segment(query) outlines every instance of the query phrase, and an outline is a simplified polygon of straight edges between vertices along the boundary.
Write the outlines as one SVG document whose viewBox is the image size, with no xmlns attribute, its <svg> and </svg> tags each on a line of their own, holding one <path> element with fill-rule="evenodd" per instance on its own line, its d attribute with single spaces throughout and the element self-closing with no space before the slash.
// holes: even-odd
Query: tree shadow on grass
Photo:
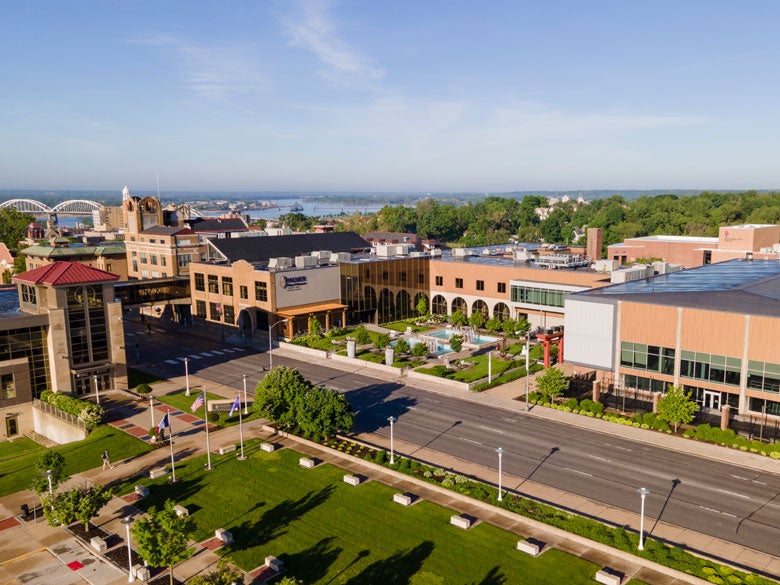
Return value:
<svg viewBox="0 0 780 585">
<path fill-rule="evenodd" d="M 434 543 L 430 541 L 425 541 L 409 551 L 400 551 L 385 559 L 374 562 L 359 574 L 347 581 L 345 585 L 409 585 L 413 576 L 420 571 L 423 563 L 432 552 L 434 548 Z"/>
<path fill-rule="evenodd" d="M 279 558 L 284 562 L 287 569 L 297 579 L 305 583 L 314 583 L 324 578 L 328 573 L 329 568 L 337 559 L 344 549 L 332 546 L 337 537 L 330 536 L 321 540 L 309 548 L 293 554 L 280 554 Z"/>
<path fill-rule="evenodd" d="M 491 569 L 485 576 L 483 579 L 478 582 L 472 582 L 472 585 L 504 585 L 506 582 L 506 578 L 503 574 L 499 572 L 500 570 L 498 566 Z"/>
<path fill-rule="evenodd" d="M 263 513 L 262 517 L 255 522 L 245 522 L 230 529 L 235 541 L 229 548 L 233 551 L 243 550 L 263 545 L 285 534 L 287 526 L 321 504 L 325 503 L 332 494 L 334 487 L 330 485 L 317 492 L 311 491 L 296 501 L 286 500 Z"/>
</svg>

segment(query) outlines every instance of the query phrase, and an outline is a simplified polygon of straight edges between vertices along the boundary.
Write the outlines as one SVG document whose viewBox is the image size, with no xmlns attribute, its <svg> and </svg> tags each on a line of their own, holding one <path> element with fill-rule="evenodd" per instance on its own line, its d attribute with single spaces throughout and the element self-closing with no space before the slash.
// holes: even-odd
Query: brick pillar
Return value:
<svg viewBox="0 0 780 585">
<path fill-rule="evenodd" d="M 601 381 L 594 381 L 592 384 L 592 401 L 596 402 L 600 402 L 601 385 Z"/>
<path fill-rule="evenodd" d="M 659 392 L 653 392 L 652 395 L 652 412 L 655 414 L 659 413 L 658 412 L 658 403 L 663 393 Z"/>
<path fill-rule="evenodd" d="M 730 416 L 730 405 L 723 405 L 721 408 L 721 415 L 720 428 L 725 431 L 729 428 Z"/>
<path fill-rule="evenodd" d="M 543 342 L 544 352 L 544 367 L 549 369 L 550 365 L 550 343 L 547 339 Z"/>
<path fill-rule="evenodd" d="M 558 343 L 558 363 L 561 363 L 560 364 L 564 363 L 564 338 L 565 337 L 561 336 Z"/>
<path fill-rule="evenodd" d="M 328 309 L 325 313 L 325 329 L 327 332 L 330 328 L 330 315 L 331 311 Z"/>
</svg>

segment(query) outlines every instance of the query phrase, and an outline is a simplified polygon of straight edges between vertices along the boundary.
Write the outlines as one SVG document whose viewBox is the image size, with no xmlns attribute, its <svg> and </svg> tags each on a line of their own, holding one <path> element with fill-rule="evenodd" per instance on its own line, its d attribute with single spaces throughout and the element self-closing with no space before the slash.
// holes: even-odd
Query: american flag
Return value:
<svg viewBox="0 0 780 585">
<path fill-rule="evenodd" d="M 194 402 L 191 407 L 191 410 L 193 413 L 199 408 L 205 404 L 205 391 L 200 394 L 199 395 Z"/>
</svg>

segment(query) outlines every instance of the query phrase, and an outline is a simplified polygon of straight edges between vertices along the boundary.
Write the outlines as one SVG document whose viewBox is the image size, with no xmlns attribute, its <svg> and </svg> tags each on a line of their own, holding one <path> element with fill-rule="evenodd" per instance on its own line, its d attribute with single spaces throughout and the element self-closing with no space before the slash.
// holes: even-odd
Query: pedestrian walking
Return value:
<svg viewBox="0 0 780 585">
<path fill-rule="evenodd" d="M 151 335 L 152 329 L 151 324 L 147 323 L 147 334 L 150 335 Z"/>
<path fill-rule="evenodd" d="M 107 449 L 103 452 L 102 456 L 102 460 L 103 464 L 102 469 L 105 470 L 113 467 L 111 464 L 109 450 Z"/>
</svg>

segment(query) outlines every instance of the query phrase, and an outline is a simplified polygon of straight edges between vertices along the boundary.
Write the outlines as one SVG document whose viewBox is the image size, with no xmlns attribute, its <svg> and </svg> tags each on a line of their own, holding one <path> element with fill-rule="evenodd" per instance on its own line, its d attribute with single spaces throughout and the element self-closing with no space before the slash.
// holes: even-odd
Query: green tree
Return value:
<svg viewBox="0 0 780 585">
<path fill-rule="evenodd" d="M 297 406 L 296 411 L 296 422 L 303 434 L 317 440 L 335 435 L 339 431 L 350 432 L 354 424 L 354 414 L 351 406 L 344 396 L 334 390 L 311 386 L 310 388 L 296 397 Z"/>
<path fill-rule="evenodd" d="M 666 421 L 674 426 L 674 432 L 677 432 L 679 424 L 687 424 L 693 419 L 698 407 L 695 401 L 691 399 L 691 392 L 685 392 L 681 386 L 670 384 L 668 390 L 658 402 L 657 413 L 658 417 Z"/>
<path fill-rule="evenodd" d="M 458 326 L 462 326 L 467 324 L 467 319 L 463 312 L 459 309 L 450 314 L 449 321 L 453 324 Z"/>
<path fill-rule="evenodd" d="M 8 207 L 0 209 L 0 242 L 5 243 L 8 248 L 12 250 L 17 250 L 19 246 L 19 242 L 26 237 L 28 225 L 34 221 L 34 216 L 20 212 L 12 207 Z"/>
<path fill-rule="evenodd" d="M 494 317 L 485 322 L 485 326 L 488 330 L 494 332 L 499 330 L 502 328 L 502 324 L 499 318 Z"/>
<path fill-rule="evenodd" d="M 244 584 L 242 572 L 232 567 L 226 559 L 220 558 L 217 562 L 216 570 L 206 575 L 198 575 L 189 579 L 186 585 L 223 585 Z M 281 585 L 282 581 L 276 583 Z"/>
<path fill-rule="evenodd" d="M 372 343 L 371 337 L 365 327 L 361 326 L 356 329 L 354 333 L 354 337 L 356 344 L 361 345 L 366 345 Z"/>
<path fill-rule="evenodd" d="M 35 474 L 30 487 L 38 494 L 48 492 L 49 486 L 46 471 L 51 470 L 51 480 L 52 490 L 56 490 L 59 484 L 64 482 L 68 479 L 68 475 L 64 472 L 65 464 L 65 459 L 60 453 L 52 450 L 47 450 L 36 459 L 35 464 Z"/>
<path fill-rule="evenodd" d="M 412 355 L 415 357 L 425 357 L 428 353 L 428 349 L 426 344 L 422 342 L 416 342 L 412 347 Z"/>
<path fill-rule="evenodd" d="M 296 397 L 304 393 L 311 387 L 311 383 L 302 376 L 297 370 L 283 366 L 279 366 L 272 369 L 258 384 L 256 388 L 254 408 L 262 417 L 287 425 L 295 424 L 297 417 L 295 410 L 297 404 Z"/>
<path fill-rule="evenodd" d="M 376 348 L 381 350 L 389 346 L 391 342 L 391 338 L 390 338 L 389 334 L 382 333 L 375 336 L 374 344 Z"/>
<path fill-rule="evenodd" d="M 398 354 L 402 354 L 409 353 L 410 349 L 410 346 L 407 340 L 403 338 L 401 338 L 396 341 L 395 349 Z"/>
<path fill-rule="evenodd" d="M 470 317 L 469 317 L 468 321 L 470 325 L 476 328 L 481 328 L 485 324 L 485 320 L 484 316 L 481 311 L 474 311 Z"/>
<path fill-rule="evenodd" d="M 569 387 L 569 380 L 560 369 L 553 367 L 548 367 L 541 375 L 537 377 L 536 382 L 537 391 L 551 399 L 563 393 Z"/>
<path fill-rule="evenodd" d="M 314 334 L 319 333 L 322 328 L 322 326 L 318 318 L 314 315 L 309 318 L 309 331 Z"/>
<path fill-rule="evenodd" d="M 173 585 L 173 566 L 188 558 L 188 541 L 195 530 L 194 520 L 188 516 L 179 516 L 175 510 L 175 501 L 168 499 L 161 510 L 154 506 L 148 509 L 147 516 L 136 521 L 132 531 L 140 557 L 153 567 L 168 566 L 171 585 Z"/>
<path fill-rule="evenodd" d="M 19 274 L 23 273 L 27 271 L 26 264 L 26 258 L 21 254 L 19 254 L 14 258 L 13 271 L 14 274 Z"/>
<path fill-rule="evenodd" d="M 276 585 L 303 585 L 303 582 L 299 580 L 289 576 L 282 578 L 281 580 L 276 583 Z"/>
<path fill-rule="evenodd" d="M 47 495 L 44 499 L 44 513 L 51 526 L 61 525 L 66 526 L 76 521 L 82 522 L 85 530 L 89 529 L 89 521 L 98 515 L 101 509 L 110 501 L 114 494 L 111 489 L 100 485 L 91 486 L 83 485 L 56 495 L 53 498 Z"/>
<path fill-rule="evenodd" d="M 423 316 L 428 314 L 428 302 L 426 296 L 421 294 L 419 298 L 416 306 L 416 310 L 419 316 Z"/>
<path fill-rule="evenodd" d="M 455 353 L 461 351 L 463 344 L 463 336 L 455 334 L 457 335 L 452 335 L 449 339 L 449 344 L 451 348 Z"/>
</svg>

